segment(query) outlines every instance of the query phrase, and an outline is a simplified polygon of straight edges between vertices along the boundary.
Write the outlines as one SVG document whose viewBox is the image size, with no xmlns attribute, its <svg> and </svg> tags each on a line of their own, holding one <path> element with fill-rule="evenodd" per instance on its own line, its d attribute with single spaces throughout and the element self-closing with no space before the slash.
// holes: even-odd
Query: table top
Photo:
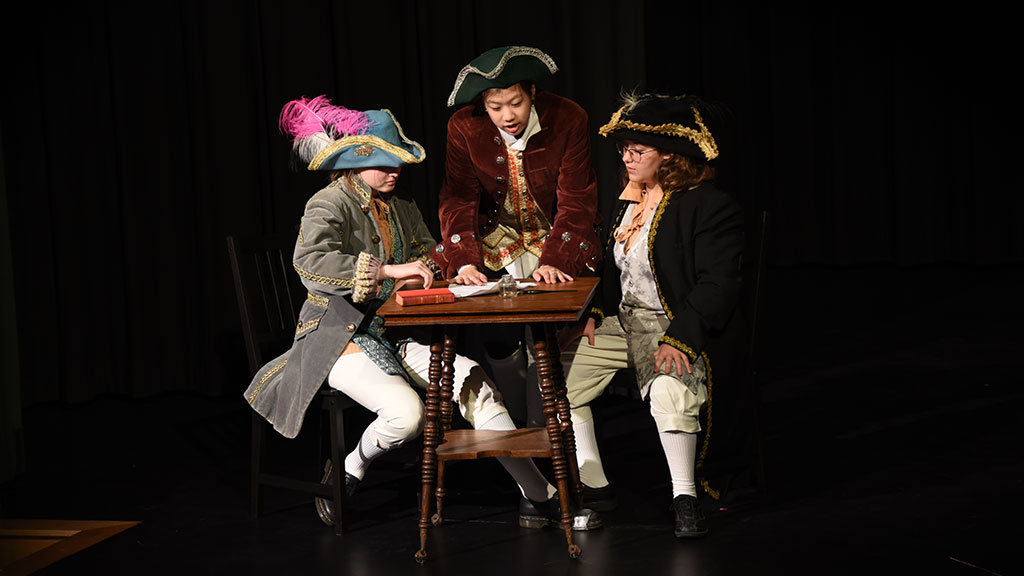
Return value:
<svg viewBox="0 0 1024 576">
<path fill-rule="evenodd" d="M 404 307 L 397 304 L 394 293 L 375 313 L 384 318 L 386 326 L 396 326 L 454 324 L 511 323 L 573 321 L 580 319 L 598 283 L 598 277 L 583 277 L 567 283 L 540 283 L 529 289 L 545 291 L 537 294 L 521 294 L 513 298 L 502 298 L 498 293 L 460 298 L 451 303 L 413 305 Z M 447 283 L 436 283 L 431 287 L 444 287 Z"/>
</svg>

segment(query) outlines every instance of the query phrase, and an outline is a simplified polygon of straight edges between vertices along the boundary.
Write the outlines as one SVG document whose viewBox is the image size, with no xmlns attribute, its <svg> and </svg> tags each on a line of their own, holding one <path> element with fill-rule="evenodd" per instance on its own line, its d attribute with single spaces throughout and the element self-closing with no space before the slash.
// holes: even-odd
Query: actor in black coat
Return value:
<svg viewBox="0 0 1024 576">
<path fill-rule="evenodd" d="M 695 362 L 705 350 L 710 336 L 722 330 L 733 314 L 740 287 L 740 259 L 744 243 L 742 210 L 733 198 L 710 182 L 702 182 L 693 189 L 667 193 L 663 212 L 652 225 L 652 242 L 651 261 L 658 289 L 671 322 L 667 331 L 660 341 L 684 352 L 690 362 Z M 590 308 L 590 316 L 598 320 L 617 314 L 622 295 L 619 269 L 607 259 L 601 267 L 601 284 Z M 629 201 L 621 199 L 616 204 L 612 231 L 622 227 L 622 218 Z M 609 234 L 606 245 L 606 254 L 611 253 L 614 234 Z"/>
<path fill-rule="evenodd" d="M 697 537 L 707 533 L 706 521 L 696 496 L 697 433 L 701 432 L 700 412 L 710 399 L 711 360 L 707 354 L 708 342 L 728 324 L 735 312 L 741 284 L 741 262 L 744 243 L 743 213 L 738 203 L 714 184 L 715 170 L 711 163 L 718 155 L 718 146 L 704 120 L 706 105 L 699 98 L 646 95 L 630 97 L 598 133 L 615 138 L 625 172 L 624 189 L 615 207 L 612 231 L 605 248 L 601 266 L 602 283 L 588 315 L 563 342 L 563 360 L 586 506 L 599 510 L 614 506 L 614 495 L 601 463 L 589 403 L 603 392 L 618 370 L 633 368 L 641 396 L 649 402 L 671 474 L 677 537 Z"/>
</svg>

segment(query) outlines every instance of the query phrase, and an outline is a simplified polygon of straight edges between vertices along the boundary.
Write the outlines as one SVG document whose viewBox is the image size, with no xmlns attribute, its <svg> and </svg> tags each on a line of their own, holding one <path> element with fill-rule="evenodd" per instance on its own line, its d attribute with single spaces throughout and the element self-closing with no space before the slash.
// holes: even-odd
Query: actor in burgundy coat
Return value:
<svg viewBox="0 0 1024 576">
<path fill-rule="evenodd" d="M 537 90 L 534 83 L 558 71 L 553 59 L 539 49 L 523 46 L 507 46 L 488 50 L 461 69 L 447 105 L 458 108 L 448 122 L 446 174 L 440 194 L 439 214 L 441 237 L 431 256 L 452 283 L 479 285 L 506 274 L 543 282 L 566 282 L 595 272 L 602 253 L 599 238 L 600 221 L 596 181 L 591 162 L 589 121 L 585 110 L 569 99 Z M 489 327 L 485 333 L 467 339 L 485 350 L 468 354 L 489 367 L 511 413 L 533 427 L 543 425 L 543 413 L 531 363 L 530 333 L 515 326 Z"/>
<path fill-rule="evenodd" d="M 448 121 L 446 175 L 440 194 L 439 217 L 442 237 L 433 256 L 448 278 L 456 278 L 456 282 L 477 284 L 506 272 L 543 281 L 566 281 L 595 269 L 601 253 L 597 236 L 599 224 L 596 179 L 591 165 L 589 124 L 586 112 L 571 100 L 536 89 L 532 82 L 557 70 L 551 58 L 537 49 L 513 46 L 491 50 L 464 67 L 448 105 L 466 103 Z M 524 254 L 528 256 L 517 270 L 509 267 Z M 477 275 L 460 274 L 466 266 L 474 266 Z"/>
</svg>

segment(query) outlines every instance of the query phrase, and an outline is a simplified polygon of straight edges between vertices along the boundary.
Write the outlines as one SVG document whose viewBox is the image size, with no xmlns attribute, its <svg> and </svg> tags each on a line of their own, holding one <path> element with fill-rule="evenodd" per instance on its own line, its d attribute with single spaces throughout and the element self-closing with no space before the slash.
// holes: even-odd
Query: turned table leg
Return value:
<svg viewBox="0 0 1024 576">
<path fill-rule="evenodd" d="M 563 431 L 559 420 L 556 396 L 556 390 L 560 387 L 564 398 L 564 382 L 557 379 L 561 372 L 559 367 L 556 372 L 554 367 L 558 360 L 557 340 L 553 338 L 553 331 L 549 332 L 546 325 L 536 325 L 534 331 L 534 335 L 543 334 L 542 338 L 534 338 L 536 364 L 545 418 L 545 426 L 552 449 L 552 466 L 560 499 L 561 511 L 562 516 L 561 520 L 568 546 L 568 553 L 573 558 L 578 558 L 583 550 L 573 542 L 572 531 L 573 518 L 571 508 L 570 474 L 563 442 Z M 571 422 L 568 422 L 570 429 L 571 435 Z"/>
<path fill-rule="evenodd" d="M 440 386 L 443 345 L 440 338 L 435 337 L 430 347 L 430 365 L 428 373 L 428 382 L 425 406 L 425 418 L 423 436 L 423 451 L 421 465 L 421 511 L 419 523 L 420 548 L 415 554 L 416 561 L 422 563 L 427 559 L 426 543 L 428 530 L 431 526 L 431 507 L 437 476 L 437 462 L 436 449 L 443 437 L 443 431 L 440 426 Z M 435 329 L 436 335 L 439 329 Z"/>
<path fill-rule="evenodd" d="M 560 358 L 560 351 L 556 345 L 548 349 L 552 376 L 555 382 L 554 390 L 556 409 L 570 481 L 577 508 L 583 509 L 582 492 L 582 484 L 580 480 L 574 433 L 571 418 L 570 408 L 568 400 L 563 368 Z M 547 342 L 558 342 L 554 326 L 550 324 L 545 324 Z"/>
</svg>

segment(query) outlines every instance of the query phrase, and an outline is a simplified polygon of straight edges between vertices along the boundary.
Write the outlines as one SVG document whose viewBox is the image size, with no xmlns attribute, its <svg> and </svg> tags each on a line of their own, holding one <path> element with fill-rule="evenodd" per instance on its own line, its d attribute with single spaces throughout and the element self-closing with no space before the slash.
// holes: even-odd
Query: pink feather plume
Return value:
<svg viewBox="0 0 1024 576">
<path fill-rule="evenodd" d="M 365 113 L 332 104 L 326 96 L 322 95 L 311 99 L 304 97 L 289 102 L 283 107 L 279 119 L 279 130 L 294 140 L 304 139 L 317 134 L 326 133 L 333 139 L 349 135 L 365 133 L 371 124 L 369 119 Z"/>
</svg>

